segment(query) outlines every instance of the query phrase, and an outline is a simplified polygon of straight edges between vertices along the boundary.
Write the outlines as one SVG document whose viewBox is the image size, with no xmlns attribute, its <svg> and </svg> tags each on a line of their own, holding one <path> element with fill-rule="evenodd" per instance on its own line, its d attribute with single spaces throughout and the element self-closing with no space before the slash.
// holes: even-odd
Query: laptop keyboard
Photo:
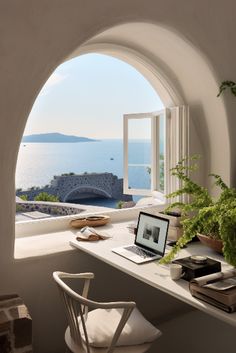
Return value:
<svg viewBox="0 0 236 353">
<path fill-rule="evenodd" d="M 134 253 L 137 255 L 138 255 L 144 258 L 151 257 L 153 257 L 157 255 L 149 252 L 136 246 L 131 245 L 131 246 L 126 247 L 125 249 Z"/>
</svg>

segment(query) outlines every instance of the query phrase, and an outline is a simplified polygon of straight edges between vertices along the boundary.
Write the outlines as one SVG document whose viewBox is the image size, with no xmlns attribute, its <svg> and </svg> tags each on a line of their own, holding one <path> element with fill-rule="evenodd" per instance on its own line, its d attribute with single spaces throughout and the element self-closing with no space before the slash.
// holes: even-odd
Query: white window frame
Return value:
<svg viewBox="0 0 236 353">
<path fill-rule="evenodd" d="M 124 193 L 131 195 L 137 195 L 150 196 L 154 190 L 157 190 L 157 186 L 158 182 L 157 177 L 159 174 L 159 165 L 157 162 L 157 157 L 159 153 L 159 146 L 157 136 L 159 136 L 159 116 L 166 112 L 163 109 L 162 111 L 148 113 L 128 114 L 124 115 L 124 125 L 123 123 L 124 131 L 124 141 L 123 139 L 124 147 L 124 180 L 123 178 L 124 186 Z M 137 167 L 141 166 L 146 167 L 150 166 L 147 164 L 129 164 L 128 157 L 129 133 L 129 120 L 145 119 L 150 119 L 151 121 L 151 172 L 150 176 L 151 178 L 151 189 L 137 189 L 129 187 L 128 174 L 128 170 L 129 166 Z"/>
<path fill-rule="evenodd" d="M 181 187 L 180 182 L 177 178 L 171 175 L 171 168 L 175 167 L 178 162 L 184 158 L 189 156 L 189 108 L 186 106 L 175 106 L 177 107 L 166 108 L 162 110 L 155 112 L 135 114 L 125 114 L 123 118 L 123 132 L 124 154 L 124 168 L 123 189 L 125 194 L 133 195 L 152 196 L 156 194 L 156 192 L 163 196 L 175 191 Z M 128 169 L 130 165 L 128 159 L 129 131 L 129 121 L 133 119 L 147 119 L 147 118 L 151 119 L 151 181 L 151 185 L 150 189 L 139 189 L 129 188 L 128 173 Z M 164 114 L 165 120 L 165 133 L 164 156 L 164 192 L 158 191 L 159 179 L 159 131 L 159 117 Z M 146 166 L 143 164 L 138 164 L 132 166 Z"/>
</svg>

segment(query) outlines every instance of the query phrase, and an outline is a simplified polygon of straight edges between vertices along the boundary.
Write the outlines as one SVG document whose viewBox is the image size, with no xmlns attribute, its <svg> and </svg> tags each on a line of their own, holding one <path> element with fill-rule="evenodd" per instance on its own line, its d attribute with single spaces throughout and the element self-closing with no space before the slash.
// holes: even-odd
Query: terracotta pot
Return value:
<svg viewBox="0 0 236 353">
<path fill-rule="evenodd" d="M 215 239 L 205 235 L 201 234 L 197 234 L 198 239 L 199 239 L 202 244 L 211 248 L 215 251 L 221 254 L 223 253 L 223 244 L 222 240 Z"/>
</svg>

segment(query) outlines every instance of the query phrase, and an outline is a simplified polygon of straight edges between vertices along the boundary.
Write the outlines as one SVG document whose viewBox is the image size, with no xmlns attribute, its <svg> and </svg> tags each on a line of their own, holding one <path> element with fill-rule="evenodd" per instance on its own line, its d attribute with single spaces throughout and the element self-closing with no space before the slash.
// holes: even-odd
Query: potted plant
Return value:
<svg viewBox="0 0 236 353">
<path fill-rule="evenodd" d="M 227 186 L 219 175 L 211 174 L 210 176 L 214 178 L 214 185 L 220 189 L 220 194 L 216 199 L 211 196 L 208 190 L 191 179 L 191 173 L 195 171 L 198 167 L 197 161 L 200 156 L 192 156 L 194 157 L 182 159 L 172 170 L 172 175 L 176 176 L 181 182 L 181 188 L 175 192 L 167 195 L 167 198 L 172 199 L 178 196 L 186 195 L 190 198 L 188 203 L 182 202 L 175 202 L 166 208 L 166 212 L 175 209 L 181 210 L 182 217 L 183 234 L 172 249 L 164 258 L 160 260 L 160 263 L 167 263 L 171 261 L 181 248 L 199 234 L 204 234 L 207 238 L 222 241 L 223 247 L 222 251 L 226 261 L 231 265 L 236 266 L 236 189 Z"/>
</svg>

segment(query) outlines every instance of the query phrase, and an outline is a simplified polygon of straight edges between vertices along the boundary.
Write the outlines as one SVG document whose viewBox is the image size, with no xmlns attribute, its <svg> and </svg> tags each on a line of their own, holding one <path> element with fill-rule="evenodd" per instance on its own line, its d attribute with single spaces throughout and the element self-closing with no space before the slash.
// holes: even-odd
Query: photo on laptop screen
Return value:
<svg viewBox="0 0 236 353">
<path fill-rule="evenodd" d="M 135 244 L 140 246 L 144 246 L 145 248 L 150 249 L 158 254 L 164 254 L 166 242 L 166 237 L 168 229 L 168 222 L 161 218 L 140 212 L 138 223 L 136 239 L 135 240 Z"/>
</svg>

